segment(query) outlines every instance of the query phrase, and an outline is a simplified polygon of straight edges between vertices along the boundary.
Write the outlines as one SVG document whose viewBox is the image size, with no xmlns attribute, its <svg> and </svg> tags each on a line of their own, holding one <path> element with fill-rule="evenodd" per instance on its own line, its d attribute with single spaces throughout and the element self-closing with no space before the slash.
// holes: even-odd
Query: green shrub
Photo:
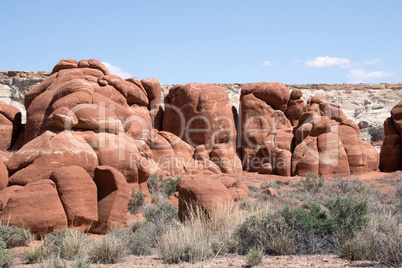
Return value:
<svg viewBox="0 0 402 268">
<path fill-rule="evenodd" d="M 382 214 L 373 215 L 371 220 L 366 227 L 365 227 L 351 240 L 346 241 L 340 248 L 340 253 L 341 257 L 351 260 L 366 260 L 377 261 L 388 266 L 401 267 L 402 263 L 402 235 L 399 229 L 400 223 L 396 217 L 388 213 L 380 213 Z"/>
<path fill-rule="evenodd" d="M 327 214 L 323 211 L 319 205 L 313 204 L 309 212 L 302 208 L 291 209 L 287 207 L 282 210 L 282 216 L 284 217 L 286 224 L 296 231 L 308 232 L 312 234 L 321 235 L 328 235 L 332 234 L 335 230 L 335 225 L 333 221 L 328 218 Z"/>
<path fill-rule="evenodd" d="M 91 239 L 88 235 L 82 232 L 72 229 L 65 229 L 61 230 L 54 230 L 53 232 L 46 235 L 41 246 L 45 252 L 52 256 L 59 256 L 64 259 L 72 260 L 81 254 L 83 254 L 85 250 L 90 243 Z"/>
<path fill-rule="evenodd" d="M 363 260 L 372 260 L 372 256 L 374 256 L 374 253 L 366 243 L 354 239 L 352 240 L 348 240 L 339 247 L 339 253 L 341 258 L 343 258 L 348 259 L 352 261 Z"/>
<path fill-rule="evenodd" d="M 165 179 L 164 180 L 163 175 L 159 175 L 159 178 L 157 174 L 153 174 L 148 178 L 147 185 L 149 190 L 151 194 L 158 192 L 162 193 L 165 197 L 167 197 L 174 193 L 176 190 L 177 183 L 178 184 L 181 180 L 180 176 L 175 179 L 169 177 Z"/>
<path fill-rule="evenodd" d="M 176 207 L 166 202 L 164 202 L 160 204 L 152 204 L 146 207 L 144 212 L 144 216 L 148 222 L 156 223 L 160 223 L 163 224 L 175 219 L 178 220 L 178 212 Z"/>
<path fill-rule="evenodd" d="M 247 265 L 252 266 L 253 266 L 257 265 L 261 263 L 264 256 L 264 251 L 261 249 L 257 247 L 250 248 L 246 256 L 246 261 Z"/>
<path fill-rule="evenodd" d="M 132 188 L 132 192 L 131 197 L 129 203 L 129 210 L 131 214 L 133 214 L 137 213 L 140 208 L 145 205 L 145 199 L 144 195 L 140 190 Z"/>
<path fill-rule="evenodd" d="M 305 179 L 301 178 L 300 183 L 301 186 L 303 190 L 308 192 L 314 195 L 320 192 L 320 190 L 323 186 L 324 184 L 324 180 L 325 180 L 323 176 L 311 173 L 308 173 Z"/>
<path fill-rule="evenodd" d="M 30 264 L 42 262 L 49 258 L 51 256 L 49 251 L 43 247 L 41 246 L 32 246 L 28 251 L 24 252 L 23 257 L 23 258 L 25 262 Z"/>
<path fill-rule="evenodd" d="M 14 263 L 14 259 L 12 253 L 6 250 L 6 244 L 0 237 L 0 267 L 5 268 L 13 267 Z"/>
<path fill-rule="evenodd" d="M 77 258 L 76 258 L 72 264 L 72 268 L 90 268 L 91 264 L 87 257 L 79 257 Z"/>
<path fill-rule="evenodd" d="M 262 215 L 254 215 L 250 217 L 242 224 L 238 227 L 235 234 L 237 238 L 238 243 L 237 247 L 240 254 L 246 254 L 250 248 L 261 248 L 266 254 L 275 255 L 284 255 L 293 253 L 296 247 L 294 236 L 295 235 L 291 228 L 287 225 L 284 218 L 280 212 L 269 212 Z"/>
<path fill-rule="evenodd" d="M 6 245 L 6 248 L 10 248 L 22 246 L 27 246 L 34 238 L 30 231 L 19 227 L 0 224 L 0 239 L 4 241 Z"/>
<path fill-rule="evenodd" d="M 334 200 L 330 200 L 326 205 L 329 211 L 329 214 L 332 219 L 333 220 L 341 239 L 347 240 L 354 237 L 363 227 L 367 225 L 369 218 L 367 217 L 368 209 L 368 202 L 365 200 L 360 201 L 350 197 L 343 198 L 338 197 Z"/>
<path fill-rule="evenodd" d="M 179 183 L 181 180 L 180 176 L 175 179 L 169 177 L 163 180 L 161 180 L 160 184 L 160 188 L 163 193 L 167 196 L 169 196 L 176 192 L 176 187 Z"/>
<path fill-rule="evenodd" d="M 37 268 L 66 268 L 68 267 L 66 261 L 61 258 L 60 256 L 53 256 L 49 259 L 45 260 L 37 266 L 39 267 Z"/>
<path fill-rule="evenodd" d="M 88 257 L 91 262 L 96 263 L 103 263 L 107 264 L 119 262 L 123 258 L 128 255 L 129 251 L 128 248 L 128 244 L 129 238 L 126 230 L 114 229 L 98 240 L 93 242 L 90 246 L 88 252 Z"/>
<path fill-rule="evenodd" d="M 139 256 L 150 255 L 152 254 L 152 250 L 150 245 L 152 245 L 152 241 L 150 237 L 141 228 L 135 232 L 130 232 L 128 244 L 128 248 L 131 254 Z"/>
<path fill-rule="evenodd" d="M 163 175 L 159 175 L 159 178 L 157 174 L 151 174 L 148 179 L 147 181 L 147 185 L 150 193 L 153 193 L 157 191 L 158 187 L 159 181 L 163 179 Z"/>
</svg>

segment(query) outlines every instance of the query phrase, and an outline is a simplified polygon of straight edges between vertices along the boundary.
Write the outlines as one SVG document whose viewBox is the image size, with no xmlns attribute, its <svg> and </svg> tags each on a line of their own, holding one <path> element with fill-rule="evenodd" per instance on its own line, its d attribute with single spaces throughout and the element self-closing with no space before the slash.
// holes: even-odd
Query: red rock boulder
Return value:
<svg viewBox="0 0 402 268">
<path fill-rule="evenodd" d="M 62 167 L 54 170 L 51 174 L 50 178 L 56 185 L 57 191 L 67 217 L 69 227 L 74 227 L 82 231 L 88 231 L 90 226 L 98 220 L 97 193 L 97 188 L 95 183 L 85 170 L 81 167 L 77 166 L 71 166 L 67 167 Z"/>
<path fill-rule="evenodd" d="M 55 229 L 60 229 L 67 228 L 67 218 L 62 204 L 58 195 L 55 183 L 50 180 L 40 180 L 28 184 L 24 187 L 14 192 L 9 199 L 0 216 L 0 220 L 14 226 L 22 227 L 28 229 L 38 237 L 42 236 L 53 231 Z"/>
<path fill-rule="evenodd" d="M 176 189 L 179 193 L 179 209 L 178 213 L 180 221 L 185 221 L 185 220 L 189 213 L 189 210 L 194 209 L 195 211 L 195 206 L 197 206 L 207 214 L 213 212 L 214 209 L 219 206 L 231 206 L 233 202 L 232 196 L 229 190 L 220 182 L 215 180 L 209 179 L 204 176 L 192 176 L 188 177 L 184 177 L 177 186 Z"/>
</svg>

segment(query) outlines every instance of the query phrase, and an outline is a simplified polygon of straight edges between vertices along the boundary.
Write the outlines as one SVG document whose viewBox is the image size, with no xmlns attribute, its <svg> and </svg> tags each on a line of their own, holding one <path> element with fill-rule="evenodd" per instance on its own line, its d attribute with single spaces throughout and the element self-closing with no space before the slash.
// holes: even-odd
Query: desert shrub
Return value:
<svg viewBox="0 0 402 268">
<path fill-rule="evenodd" d="M 66 261 L 61 258 L 60 256 L 56 255 L 57 256 L 53 256 L 50 258 L 45 260 L 38 265 L 38 268 L 66 268 L 68 267 Z"/>
<path fill-rule="evenodd" d="M 311 173 L 308 173 L 305 179 L 301 178 L 300 181 L 300 185 L 302 190 L 306 191 L 314 195 L 320 192 L 320 190 L 323 186 L 324 184 L 324 180 L 325 180 L 323 176 Z"/>
<path fill-rule="evenodd" d="M 301 231 L 308 232 L 312 234 L 321 235 L 327 235 L 332 234 L 335 230 L 335 225 L 333 221 L 329 219 L 325 211 L 323 211 L 319 205 L 313 204 L 310 209 L 310 211 L 306 211 L 306 210 L 302 208 L 298 208 L 292 209 L 288 207 L 284 208 L 281 213 L 284 218 L 287 225 L 296 231 Z"/>
<path fill-rule="evenodd" d="M 144 216 L 148 222 L 165 224 L 163 223 L 165 223 L 175 219 L 178 219 L 178 215 L 177 208 L 174 206 L 166 202 L 162 202 L 164 203 L 156 204 L 152 204 L 148 206 L 144 209 Z"/>
<path fill-rule="evenodd" d="M 367 225 L 369 218 L 367 217 L 368 209 L 368 202 L 365 200 L 358 200 L 351 197 L 342 198 L 338 197 L 334 200 L 330 200 L 326 205 L 329 211 L 329 215 L 333 220 L 341 240 L 343 239 L 346 240 L 354 237 L 363 227 Z"/>
<path fill-rule="evenodd" d="M 151 245 L 153 245 L 152 239 L 148 236 L 146 232 L 145 232 L 141 228 L 135 232 L 130 232 L 129 236 L 128 247 L 130 253 L 134 255 L 140 256 L 147 255 L 151 255 L 152 253 Z"/>
<path fill-rule="evenodd" d="M 370 247 L 365 243 L 356 239 L 352 239 L 354 240 L 348 240 L 343 243 L 339 248 L 339 254 L 341 258 L 343 258 L 348 259 L 352 261 L 363 260 L 370 260 L 373 258 L 370 256 L 374 256 L 374 252 L 372 252 Z"/>
<path fill-rule="evenodd" d="M 51 233 L 47 234 L 44 238 L 41 246 L 43 251 L 48 255 L 55 256 L 59 256 L 64 259 L 71 260 L 84 253 L 91 240 L 91 238 L 86 234 L 82 232 L 72 229 L 65 229 L 61 230 L 55 230 Z"/>
<path fill-rule="evenodd" d="M 148 179 L 147 181 L 147 185 L 150 193 L 153 193 L 157 191 L 159 181 L 163 179 L 163 175 L 151 174 Z"/>
<path fill-rule="evenodd" d="M 252 266 L 253 266 L 257 265 L 261 263 L 264 256 L 264 251 L 261 249 L 257 247 L 250 248 L 246 255 L 246 261 L 247 265 Z"/>
<path fill-rule="evenodd" d="M 119 261 L 123 258 L 128 255 L 129 251 L 128 246 L 129 240 L 129 236 L 125 230 L 118 229 L 114 229 L 108 233 L 97 241 L 93 241 L 90 245 L 88 251 L 88 258 L 91 262 L 96 263 L 103 263 L 108 264 L 115 263 Z"/>
<path fill-rule="evenodd" d="M 140 190 L 132 188 L 131 199 L 130 197 L 129 204 L 129 210 L 131 214 L 133 214 L 137 213 L 140 208 L 145 205 L 145 199 L 144 195 Z"/>
<path fill-rule="evenodd" d="M 44 247 L 40 246 L 32 246 L 28 251 L 24 252 L 23 257 L 24 261 L 29 264 L 37 263 L 42 262 L 50 257 L 50 254 Z"/>
<path fill-rule="evenodd" d="M 6 248 L 10 248 L 22 246 L 27 246 L 34 238 L 30 231 L 19 227 L 7 225 L 4 225 L 0 223 L 0 239 L 4 241 L 5 242 L 5 246 Z"/>
<path fill-rule="evenodd" d="M 14 259 L 12 253 L 6 250 L 6 243 L 0 239 L 0 267 L 6 268 L 13 267 L 14 263 Z"/>
<path fill-rule="evenodd" d="M 358 233 L 356 237 L 351 240 L 345 242 L 340 248 L 340 253 L 341 257 L 353 260 L 368 260 L 377 261 L 388 266 L 400 267 L 402 264 L 402 236 L 399 227 L 400 223 L 394 215 L 383 213 L 372 216 L 371 220 L 368 224 L 362 231 Z"/>
<path fill-rule="evenodd" d="M 254 215 L 249 217 L 245 222 L 238 226 L 235 233 L 238 243 L 237 247 L 240 254 L 246 254 L 250 248 L 261 248 L 266 254 L 275 255 L 284 255 L 293 253 L 296 247 L 294 240 L 294 232 L 286 223 L 284 218 L 280 212 L 270 212 L 260 215 Z"/>
<path fill-rule="evenodd" d="M 176 192 L 176 187 L 179 183 L 181 180 L 180 176 L 175 179 L 169 177 L 160 181 L 160 190 L 167 196 L 169 196 L 175 192 Z"/>
<path fill-rule="evenodd" d="M 157 192 L 160 192 L 167 197 L 174 193 L 176 189 L 177 184 L 181 181 L 181 177 L 177 177 L 176 179 L 169 177 L 165 179 L 164 180 L 163 175 L 152 174 L 148 179 L 147 184 L 149 190 L 151 194 L 153 194 Z"/>
<path fill-rule="evenodd" d="M 334 187 L 337 192 L 345 194 L 352 193 L 359 193 L 363 191 L 364 189 L 363 183 L 351 177 L 339 177 L 334 180 L 333 188 Z"/>
<path fill-rule="evenodd" d="M 87 257 L 79 257 L 77 258 L 76 258 L 72 264 L 72 268 L 90 268 L 91 264 Z"/>
<path fill-rule="evenodd" d="M 245 218 L 245 214 L 237 208 L 233 209 L 229 206 L 217 207 L 207 215 L 204 210 L 197 206 L 193 207 L 189 206 L 190 209 L 185 222 L 179 225 L 169 227 L 161 236 L 157 243 L 157 249 L 159 254 L 165 262 L 169 263 L 190 262 L 202 261 L 220 254 L 231 252 L 235 251 L 236 242 L 235 231 L 237 225 L 243 222 Z"/>
</svg>

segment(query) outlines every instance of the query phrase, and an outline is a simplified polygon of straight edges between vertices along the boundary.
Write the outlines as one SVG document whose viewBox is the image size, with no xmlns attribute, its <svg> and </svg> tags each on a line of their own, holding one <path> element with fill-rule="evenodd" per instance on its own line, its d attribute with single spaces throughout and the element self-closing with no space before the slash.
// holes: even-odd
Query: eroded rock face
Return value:
<svg viewBox="0 0 402 268">
<path fill-rule="evenodd" d="M 8 175 L 8 171 L 6 166 L 1 160 L 0 163 L 0 191 L 4 189 L 8 186 L 9 177 Z"/>
<path fill-rule="evenodd" d="M 130 196 L 130 192 L 126 181 L 122 173 L 112 167 L 104 166 L 100 166 L 96 168 L 95 173 L 94 181 L 97 187 L 98 209 L 98 221 L 91 231 L 97 233 L 102 233 L 106 231 L 111 227 L 115 227 L 124 228 L 127 220 L 127 210 Z"/>
<path fill-rule="evenodd" d="M 194 148 L 198 146 L 203 145 L 207 153 L 214 158 L 213 162 L 219 166 L 222 172 L 240 172 L 240 167 L 234 165 L 239 163 L 239 159 L 236 153 L 236 140 L 237 138 L 236 121 L 237 114 L 233 106 L 229 102 L 227 93 L 223 87 L 210 84 L 205 84 L 191 83 L 184 85 L 177 85 L 171 88 L 165 98 L 165 111 L 163 117 L 163 130 L 174 134 L 190 145 Z M 227 149 L 222 150 L 223 146 Z"/>
<path fill-rule="evenodd" d="M 402 145 L 401 141 L 402 119 L 402 100 L 391 110 L 391 117 L 387 118 L 384 122 L 384 128 L 385 136 L 383 144 L 381 148 L 380 157 L 380 162 L 379 167 L 381 171 L 386 172 L 391 172 L 402 169 Z"/>
<path fill-rule="evenodd" d="M 285 114 L 290 97 L 290 92 L 282 83 L 273 83 L 261 82 L 254 84 L 250 84 L 242 88 L 240 99 L 241 126 L 242 132 L 241 140 L 242 148 L 243 166 L 244 170 L 254 172 L 260 171 L 261 173 L 268 174 L 272 172 L 274 174 L 290 174 L 290 168 L 291 164 L 288 156 L 292 147 L 293 136 L 291 123 Z M 278 155 L 287 156 L 277 160 Z M 289 151 L 289 153 L 282 152 L 284 150 Z"/>
<path fill-rule="evenodd" d="M 21 126 L 21 112 L 16 108 L 0 100 L 0 138 L 1 136 L 0 143 L 0 150 L 5 151 L 11 149 L 17 140 Z"/>
<path fill-rule="evenodd" d="M 295 148 L 292 157 L 292 174 L 297 175 L 304 176 L 308 173 L 312 173 L 324 175 L 335 174 L 341 174 L 346 175 L 363 173 L 377 169 L 376 163 L 378 163 L 378 154 L 372 146 L 362 142 L 359 127 L 345 116 L 339 106 L 332 103 L 330 104 L 318 96 L 309 99 L 303 114 L 299 117 L 299 122 L 294 131 L 295 135 Z"/>
</svg>

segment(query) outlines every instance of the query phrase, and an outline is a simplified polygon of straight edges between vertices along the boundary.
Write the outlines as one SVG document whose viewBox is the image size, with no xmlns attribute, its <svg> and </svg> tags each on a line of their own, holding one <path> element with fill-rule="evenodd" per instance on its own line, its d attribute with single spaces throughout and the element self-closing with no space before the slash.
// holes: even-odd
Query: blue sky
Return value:
<svg viewBox="0 0 402 268">
<path fill-rule="evenodd" d="M 154 77 L 164 84 L 172 84 L 194 82 L 234 83 L 266 81 L 277 81 L 289 84 L 363 82 L 371 83 L 390 82 L 402 82 L 402 1 L 397 0 L 391 1 L 349 0 L 327 1 L 235 1 L 165 1 L 89 1 L 33 1 L 23 0 L 19 1 L 2 1 L 0 21 L 2 28 L 0 70 L 43 70 L 50 71 L 59 60 L 64 58 L 85 59 L 94 58 L 107 63 L 115 73 L 141 78 Z"/>
</svg>

